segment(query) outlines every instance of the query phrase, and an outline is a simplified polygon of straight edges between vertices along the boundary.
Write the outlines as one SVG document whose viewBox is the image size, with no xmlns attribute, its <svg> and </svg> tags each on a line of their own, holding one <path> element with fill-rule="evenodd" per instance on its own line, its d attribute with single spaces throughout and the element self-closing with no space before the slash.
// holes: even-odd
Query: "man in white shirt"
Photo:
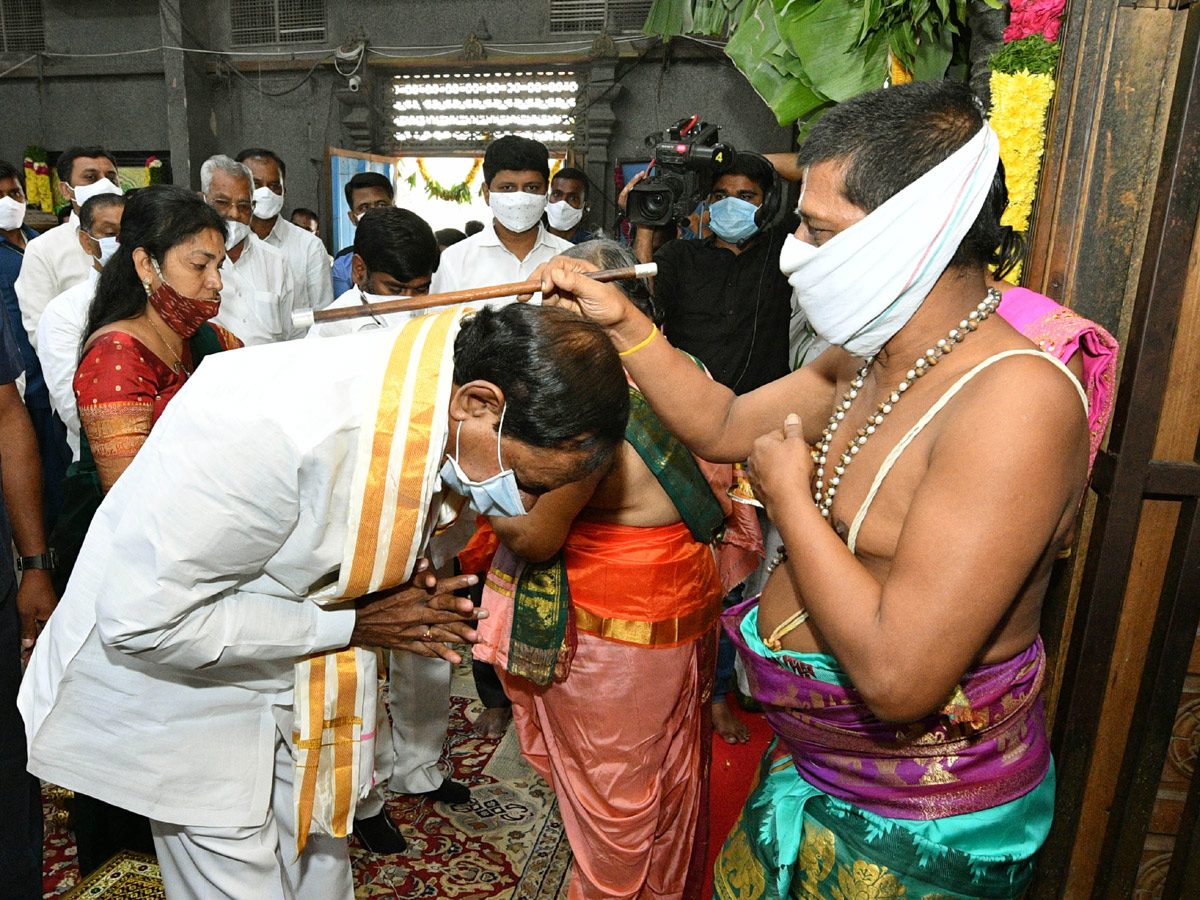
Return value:
<svg viewBox="0 0 1200 900">
<path fill-rule="evenodd" d="M 250 228 L 253 206 L 254 178 L 247 166 L 223 155 L 216 155 L 205 161 L 201 168 L 202 194 L 207 203 L 227 220 L 226 259 L 220 268 L 223 282 L 220 311 L 213 321 L 229 330 L 247 346 L 278 342 L 303 336 L 303 330 L 292 326 L 292 312 L 295 302 L 295 288 L 290 269 L 283 254 L 256 236 Z"/>
<path fill-rule="evenodd" d="M 114 157 L 101 146 L 71 147 L 61 154 L 56 164 L 62 196 L 71 201 L 72 211 L 68 221 L 31 240 L 25 250 L 20 273 L 14 284 L 26 332 L 33 343 L 41 314 L 50 301 L 68 288 L 85 280 L 93 262 L 80 243 L 78 214 L 81 206 L 88 198 L 104 193 L 122 194 Z"/>
<path fill-rule="evenodd" d="M 323 243 L 310 231 L 295 225 L 281 215 L 285 197 L 286 166 L 281 158 L 270 150 L 258 148 L 242 150 L 235 159 L 250 168 L 255 184 L 253 217 L 250 224 L 253 231 L 261 240 L 281 251 L 287 260 L 293 279 L 295 294 L 294 309 L 324 309 L 334 300 L 329 268 L 329 258 Z"/>
<path fill-rule="evenodd" d="M 540 142 L 512 135 L 494 140 L 486 150 L 483 165 L 483 194 L 492 210 L 493 220 L 480 232 L 447 248 L 433 280 L 432 292 L 437 293 L 523 281 L 540 265 L 571 247 L 571 243 L 551 234 L 541 223 L 547 200 L 549 173 L 548 151 Z M 487 301 L 494 304 L 512 301 Z"/>
<path fill-rule="evenodd" d="M 103 194 L 90 199 L 81 207 L 79 238 L 94 260 L 86 279 L 55 297 L 44 310 L 36 330 L 34 344 L 47 386 L 52 407 L 67 428 L 67 441 L 74 462 L 80 459 L 80 424 L 73 383 L 79 360 L 81 343 L 86 333 L 90 307 L 101 268 L 116 250 L 125 203 L 125 195 Z"/>
<path fill-rule="evenodd" d="M 540 494 L 583 477 L 605 463 L 623 438 L 629 396 L 617 352 L 594 324 L 558 310 L 512 305 L 466 317 L 458 310 L 416 319 L 402 330 L 370 332 L 324 342 L 298 341 L 210 357 L 180 392 L 97 513 L 58 611 L 39 638 L 19 696 L 35 775 L 150 817 L 167 895 L 174 900 L 222 897 L 264 900 L 352 900 L 352 880 L 344 835 L 356 798 L 370 783 L 370 731 L 374 731 L 374 654 L 349 648 L 386 646 L 458 662 L 446 641 L 475 641 L 471 601 L 449 594 L 476 581 L 471 575 L 434 582 L 416 561 L 453 498 L 442 485 L 451 483 L 480 509 L 523 515 Z M 350 778 L 341 781 L 343 754 L 351 760 Z"/>
<path fill-rule="evenodd" d="M 352 249 L 350 272 L 354 285 L 334 301 L 328 309 L 341 309 L 406 297 L 422 296 L 429 293 L 431 280 L 439 265 L 440 251 L 430 226 L 419 216 L 408 210 L 388 207 L 368 210 L 360 220 Z M 317 323 L 308 328 L 307 338 L 325 338 L 367 330 L 398 327 L 425 310 L 419 309 L 409 312 L 382 314 Z"/>
</svg>

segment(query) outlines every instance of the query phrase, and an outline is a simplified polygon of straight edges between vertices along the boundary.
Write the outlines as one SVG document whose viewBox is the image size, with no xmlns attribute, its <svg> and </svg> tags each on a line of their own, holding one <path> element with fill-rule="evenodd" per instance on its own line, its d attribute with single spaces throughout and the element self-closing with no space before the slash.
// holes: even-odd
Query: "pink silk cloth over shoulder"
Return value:
<svg viewBox="0 0 1200 900">
<path fill-rule="evenodd" d="M 1090 435 L 1089 471 L 1101 444 L 1112 414 L 1119 347 L 1112 335 L 1101 326 L 1047 297 L 1028 289 L 1017 287 L 1005 292 L 997 311 L 1000 316 L 1045 352 L 1065 363 L 1078 352 L 1083 370 L 1083 386 L 1088 399 L 1088 419 Z"/>
</svg>

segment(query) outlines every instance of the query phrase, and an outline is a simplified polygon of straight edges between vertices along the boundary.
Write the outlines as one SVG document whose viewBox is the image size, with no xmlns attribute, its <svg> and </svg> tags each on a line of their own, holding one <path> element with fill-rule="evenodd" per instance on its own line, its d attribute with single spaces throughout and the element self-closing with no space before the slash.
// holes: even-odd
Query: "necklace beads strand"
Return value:
<svg viewBox="0 0 1200 900">
<path fill-rule="evenodd" d="M 858 429 L 834 464 L 829 467 L 829 451 L 833 438 L 858 395 L 874 361 L 874 356 L 856 373 L 841 401 L 835 408 L 817 444 L 811 452 L 815 463 L 814 484 L 814 500 L 823 517 L 828 518 L 841 478 L 855 456 L 913 383 L 924 375 L 993 313 L 999 304 L 1001 297 L 995 289 L 989 287 L 986 299 L 942 339 L 918 358 L 903 380 L 882 400 L 863 426 Z M 826 480 L 826 468 L 832 469 L 832 473 Z"/>
</svg>

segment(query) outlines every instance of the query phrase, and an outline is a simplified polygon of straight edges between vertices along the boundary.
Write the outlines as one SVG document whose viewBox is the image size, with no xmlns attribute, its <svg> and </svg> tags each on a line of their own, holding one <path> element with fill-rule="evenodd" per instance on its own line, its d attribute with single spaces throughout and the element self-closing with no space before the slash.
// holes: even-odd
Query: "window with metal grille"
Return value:
<svg viewBox="0 0 1200 900">
<path fill-rule="evenodd" d="M 397 75 L 394 79 L 394 98 L 390 114 L 394 127 L 394 136 L 406 151 L 446 149 L 459 150 L 478 149 L 497 136 L 515 134 L 541 141 L 551 150 L 563 150 L 572 137 L 577 94 L 580 86 L 574 72 L 562 70 L 431 73 Z"/>
<path fill-rule="evenodd" d="M 44 18 L 42 0 L 0 0 L 0 35 L 3 51 L 8 52 L 45 50 Z"/>
<path fill-rule="evenodd" d="M 326 40 L 326 0 L 230 0 L 230 20 L 233 46 L 246 46 L 283 43 L 317 42 Z"/>
<path fill-rule="evenodd" d="M 610 32 L 639 32 L 645 23 L 652 5 L 652 0 L 550 0 L 550 33 L 554 35 L 597 33 L 606 28 Z"/>
</svg>

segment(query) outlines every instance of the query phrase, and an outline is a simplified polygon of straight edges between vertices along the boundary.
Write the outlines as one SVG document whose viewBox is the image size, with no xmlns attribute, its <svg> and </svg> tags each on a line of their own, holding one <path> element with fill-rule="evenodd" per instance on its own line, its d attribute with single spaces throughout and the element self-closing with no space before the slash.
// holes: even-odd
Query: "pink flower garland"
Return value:
<svg viewBox="0 0 1200 900">
<path fill-rule="evenodd" d="M 1066 0 L 1012 0 L 1010 22 L 1003 34 L 1004 42 L 1011 42 L 1033 34 L 1041 34 L 1048 42 L 1057 40 Z"/>
</svg>

